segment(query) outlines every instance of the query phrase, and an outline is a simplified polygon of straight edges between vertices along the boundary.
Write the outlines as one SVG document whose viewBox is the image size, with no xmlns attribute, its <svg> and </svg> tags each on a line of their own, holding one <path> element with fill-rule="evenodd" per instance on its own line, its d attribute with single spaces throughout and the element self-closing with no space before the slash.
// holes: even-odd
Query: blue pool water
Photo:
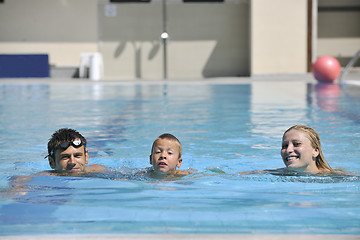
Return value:
<svg viewBox="0 0 360 240">
<path fill-rule="evenodd" d="M 258 81 L 248 83 L 235 83 L 231 84 L 191 82 L 182 83 L 178 82 L 170 83 L 153 82 L 139 84 L 133 83 L 55 82 L 11 84 L 0 83 L 0 235 L 60 234 L 195 233 L 300 234 L 360 234 L 360 153 L 360 87 L 352 85 L 321 85 L 298 81 Z M 354 176 L 279 176 L 267 174 L 240 175 L 239 172 L 279 168 L 284 166 L 280 156 L 281 137 L 286 128 L 296 124 L 306 124 L 317 130 L 321 138 L 325 155 L 332 167 L 352 172 Z M 51 134 L 61 127 L 75 128 L 87 137 L 91 163 L 103 164 L 114 169 L 110 174 L 82 177 L 34 176 L 38 172 L 51 169 L 44 158 L 47 154 L 46 144 Z M 151 144 L 156 137 L 165 132 L 170 132 L 179 138 L 183 145 L 183 164 L 180 169 L 196 169 L 194 174 L 178 179 L 168 180 L 150 179 L 136 173 L 148 167 Z M 15 175 L 32 176 L 21 191 L 11 191 L 10 178 Z"/>
</svg>

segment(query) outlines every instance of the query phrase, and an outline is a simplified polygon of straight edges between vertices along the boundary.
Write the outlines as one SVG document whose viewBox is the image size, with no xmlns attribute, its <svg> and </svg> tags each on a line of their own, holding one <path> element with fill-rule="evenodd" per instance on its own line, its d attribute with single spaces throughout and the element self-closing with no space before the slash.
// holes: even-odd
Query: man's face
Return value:
<svg viewBox="0 0 360 240">
<path fill-rule="evenodd" d="M 85 165 L 88 164 L 88 151 L 84 149 L 84 145 L 77 148 L 71 145 L 66 149 L 57 149 L 54 154 L 54 158 L 56 158 L 50 161 L 50 166 L 55 170 L 61 172 L 69 172 L 76 173 L 85 172 Z"/>
</svg>

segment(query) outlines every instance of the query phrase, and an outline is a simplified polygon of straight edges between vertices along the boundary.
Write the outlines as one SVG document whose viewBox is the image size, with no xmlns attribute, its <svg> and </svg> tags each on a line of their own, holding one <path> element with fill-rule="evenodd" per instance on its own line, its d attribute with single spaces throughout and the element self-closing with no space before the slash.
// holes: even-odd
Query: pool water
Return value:
<svg viewBox="0 0 360 240">
<path fill-rule="evenodd" d="M 224 84 L 220 82 L 151 82 L 147 83 L 91 82 L 53 82 L 10 84 L 0 83 L 0 195 L 0 235 L 80 234 L 203 233 L 290 234 L 360 234 L 360 153 L 360 87 L 355 85 L 317 84 L 304 81 L 257 81 L 252 82 Z M 329 176 L 293 175 L 285 176 L 262 174 L 242 175 L 238 172 L 278 168 L 283 167 L 280 152 L 282 132 L 294 124 L 304 124 L 313 127 L 320 135 L 325 156 L 333 168 L 351 172 L 353 176 Z M 91 164 L 102 164 L 112 169 L 111 173 L 82 177 L 34 176 L 39 172 L 50 169 L 47 160 L 47 142 L 53 132 L 61 127 L 70 127 L 78 130 L 87 138 Z M 194 174 L 185 177 L 173 179 L 152 179 L 138 173 L 150 166 L 149 161 L 150 148 L 156 137 L 165 132 L 173 133 L 183 143 L 183 163 L 180 169 L 194 169 Z M 32 176 L 21 191 L 11 189 L 10 178 L 15 175 Z"/>
</svg>

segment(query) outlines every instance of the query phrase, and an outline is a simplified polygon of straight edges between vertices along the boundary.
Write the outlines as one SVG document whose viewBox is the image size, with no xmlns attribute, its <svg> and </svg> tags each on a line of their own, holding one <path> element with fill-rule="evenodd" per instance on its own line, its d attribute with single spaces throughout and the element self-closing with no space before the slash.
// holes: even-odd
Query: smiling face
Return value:
<svg viewBox="0 0 360 240">
<path fill-rule="evenodd" d="M 59 172 L 65 172 L 78 173 L 85 172 L 85 165 L 88 164 L 89 157 L 88 156 L 88 151 L 84 149 L 84 146 L 83 146 L 76 148 L 74 146 L 70 145 L 67 149 L 57 149 L 54 154 L 54 160 L 51 156 L 50 163 L 50 167 Z"/>
<path fill-rule="evenodd" d="M 174 171 L 176 167 L 180 168 L 182 161 L 182 160 L 180 152 L 180 147 L 178 142 L 174 140 L 165 138 L 164 139 L 158 138 L 154 143 L 152 151 L 152 153 L 150 156 L 150 163 L 153 167 L 156 172 L 161 173 L 170 173 Z"/>
<path fill-rule="evenodd" d="M 319 154 L 319 149 L 313 147 L 310 140 L 304 132 L 293 129 L 284 134 L 282 142 L 281 156 L 287 168 L 295 170 L 300 170 L 306 172 L 315 173 L 319 172 L 319 171 L 316 165 L 316 158 Z"/>
</svg>

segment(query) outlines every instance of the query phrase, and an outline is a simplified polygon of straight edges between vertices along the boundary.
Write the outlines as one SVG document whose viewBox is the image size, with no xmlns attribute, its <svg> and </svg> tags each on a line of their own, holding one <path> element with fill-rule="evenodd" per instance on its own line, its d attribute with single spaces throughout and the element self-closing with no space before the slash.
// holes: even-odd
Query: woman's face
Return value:
<svg viewBox="0 0 360 240">
<path fill-rule="evenodd" d="M 295 170 L 298 170 L 306 172 L 316 173 L 319 171 L 316 165 L 316 158 L 319 154 L 319 149 L 313 148 L 309 139 L 304 132 L 293 129 L 284 134 L 282 141 L 282 145 L 281 154 L 283 161 L 287 168 Z"/>
</svg>

